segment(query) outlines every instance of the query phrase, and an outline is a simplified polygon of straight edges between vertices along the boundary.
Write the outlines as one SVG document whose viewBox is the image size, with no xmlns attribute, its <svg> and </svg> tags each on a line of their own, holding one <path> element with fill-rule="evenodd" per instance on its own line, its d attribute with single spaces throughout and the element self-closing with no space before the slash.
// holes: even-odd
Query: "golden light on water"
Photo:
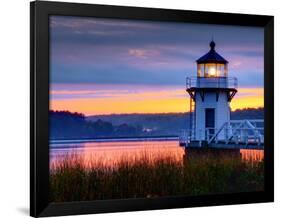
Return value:
<svg viewBox="0 0 281 218">
<path fill-rule="evenodd" d="M 62 161 L 65 157 L 70 156 L 70 157 L 75 154 L 78 158 L 82 158 L 85 167 L 99 166 L 101 165 L 107 167 L 113 167 L 124 160 L 133 163 L 142 159 L 144 159 L 152 162 L 160 158 L 171 158 L 174 160 L 181 162 L 184 154 L 184 149 L 178 146 L 178 142 L 172 141 L 131 141 L 129 142 L 91 142 L 83 144 L 83 148 L 79 149 L 58 150 L 51 150 L 51 166 L 54 167 Z"/>
<path fill-rule="evenodd" d="M 242 156 L 243 159 L 246 160 L 258 161 L 262 161 L 264 158 L 264 151 L 262 150 L 255 150 L 241 149 L 240 152 Z"/>
<path fill-rule="evenodd" d="M 124 161 L 131 163 L 134 163 L 138 161 L 148 161 L 152 163 L 157 160 L 165 158 L 169 158 L 174 161 L 178 162 L 183 163 L 184 159 L 185 152 L 184 148 L 180 147 L 178 140 L 173 140 L 169 141 L 141 141 L 119 142 L 89 142 L 83 144 L 78 148 L 71 146 L 67 149 L 50 149 L 50 165 L 51 169 L 55 169 L 66 157 L 70 157 L 74 155 L 82 161 L 84 167 L 86 168 L 97 167 L 95 166 L 113 168 L 121 162 Z M 260 161 L 263 159 L 264 155 L 263 151 L 257 150 L 240 150 L 242 160 L 255 161 Z"/>
</svg>

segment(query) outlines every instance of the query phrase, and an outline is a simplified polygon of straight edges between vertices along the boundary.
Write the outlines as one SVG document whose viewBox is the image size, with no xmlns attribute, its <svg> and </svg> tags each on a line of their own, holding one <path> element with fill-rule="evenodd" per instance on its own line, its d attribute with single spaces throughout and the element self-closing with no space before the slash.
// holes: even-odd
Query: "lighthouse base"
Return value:
<svg viewBox="0 0 281 218">
<path fill-rule="evenodd" d="M 236 150 L 234 149 L 240 150 L 238 149 L 264 150 L 264 143 L 261 143 L 259 144 L 255 142 L 250 142 L 246 144 L 241 142 L 240 143 L 236 143 L 232 142 L 227 143 L 224 141 L 219 141 L 207 144 L 209 143 L 205 140 L 199 141 L 201 140 L 193 140 L 188 142 L 186 141 L 179 141 L 179 145 L 186 148 L 187 149 L 193 149 L 191 148 L 198 149 L 206 148 L 215 149 L 228 149 Z"/>
<path fill-rule="evenodd" d="M 211 159 L 232 158 L 233 159 L 242 160 L 242 156 L 240 152 L 240 149 L 236 149 L 216 148 L 193 148 L 195 147 L 192 148 L 188 147 L 190 148 L 185 148 L 184 161 L 188 161 L 196 159 L 200 159 L 204 160 Z"/>
</svg>

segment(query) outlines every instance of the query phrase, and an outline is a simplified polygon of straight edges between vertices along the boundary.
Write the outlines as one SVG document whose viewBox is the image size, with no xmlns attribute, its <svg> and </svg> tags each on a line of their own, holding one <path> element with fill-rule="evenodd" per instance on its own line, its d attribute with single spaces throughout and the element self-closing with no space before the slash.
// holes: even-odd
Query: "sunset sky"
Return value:
<svg viewBox="0 0 281 218">
<path fill-rule="evenodd" d="M 248 107 L 263 107 L 263 28 L 231 26 L 160 22 L 123 20 L 94 18 L 51 16 L 50 21 L 50 74 L 51 84 L 50 88 L 51 110 L 66 110 L 83 113 L 87 115 L 122 113 L 156 113 L 185 112 L 189 110 L 188 95 L 185 90 L 185 77 L 190 76 L 196 76 L 196 60 L 209 51 L 209 43 L 213 37 L 216 44 L 216 51 L 229 61 L 229 76 L 238 78 L 238 92 L 231 104 L 232 110 Z"/>
</svg>

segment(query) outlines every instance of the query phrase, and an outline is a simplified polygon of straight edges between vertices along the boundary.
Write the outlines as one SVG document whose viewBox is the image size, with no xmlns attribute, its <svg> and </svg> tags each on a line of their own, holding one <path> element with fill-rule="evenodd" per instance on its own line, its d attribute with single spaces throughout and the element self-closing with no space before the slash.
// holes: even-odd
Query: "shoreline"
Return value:
<svg viewBox="0 0 281 218">
<path fill-rule="evenodd" d="M 124 142 L 143 141 L 168 141 L 179 140 L 179 137 L 177 136 L 153 136 L 147 137 L 143 136 L 145 137 L 124 137 L 106 138 L 98 138 L 80 139 L 60 139 L 50 140 L 49 142 L 50 146 L 52 144 L 61 144 L 78 143 L 95 142 L 99 143 L 100 142 Z"/>
</svg>

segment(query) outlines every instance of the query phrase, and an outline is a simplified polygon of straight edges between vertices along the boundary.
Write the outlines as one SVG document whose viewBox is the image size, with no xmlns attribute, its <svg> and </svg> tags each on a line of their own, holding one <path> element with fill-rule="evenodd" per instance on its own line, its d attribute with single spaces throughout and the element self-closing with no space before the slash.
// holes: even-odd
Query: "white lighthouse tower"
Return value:
<svg viewBox="0 0 281 218">
<path fill-rule="evenodd" d="M 216 134 L 216 139 L 224 138 L 226 133 L 217 131 L 230 121 L 230 103 L 237 91 L 237 79 L 228 77 L 228 61 L 216 52 L 215 47 L 215 41 L 210 41 L 210 51 L 197 60 L 197 76 L 195 77 L 187 78 L 186 83 L 186 90 L 190 96 L 190 109 L 191 115 L 190 130 L 191 128 L 190 137 L 190 144 L 196 145 L 203 142 L 207 142 L 212 137 Z"/>
</svg>

